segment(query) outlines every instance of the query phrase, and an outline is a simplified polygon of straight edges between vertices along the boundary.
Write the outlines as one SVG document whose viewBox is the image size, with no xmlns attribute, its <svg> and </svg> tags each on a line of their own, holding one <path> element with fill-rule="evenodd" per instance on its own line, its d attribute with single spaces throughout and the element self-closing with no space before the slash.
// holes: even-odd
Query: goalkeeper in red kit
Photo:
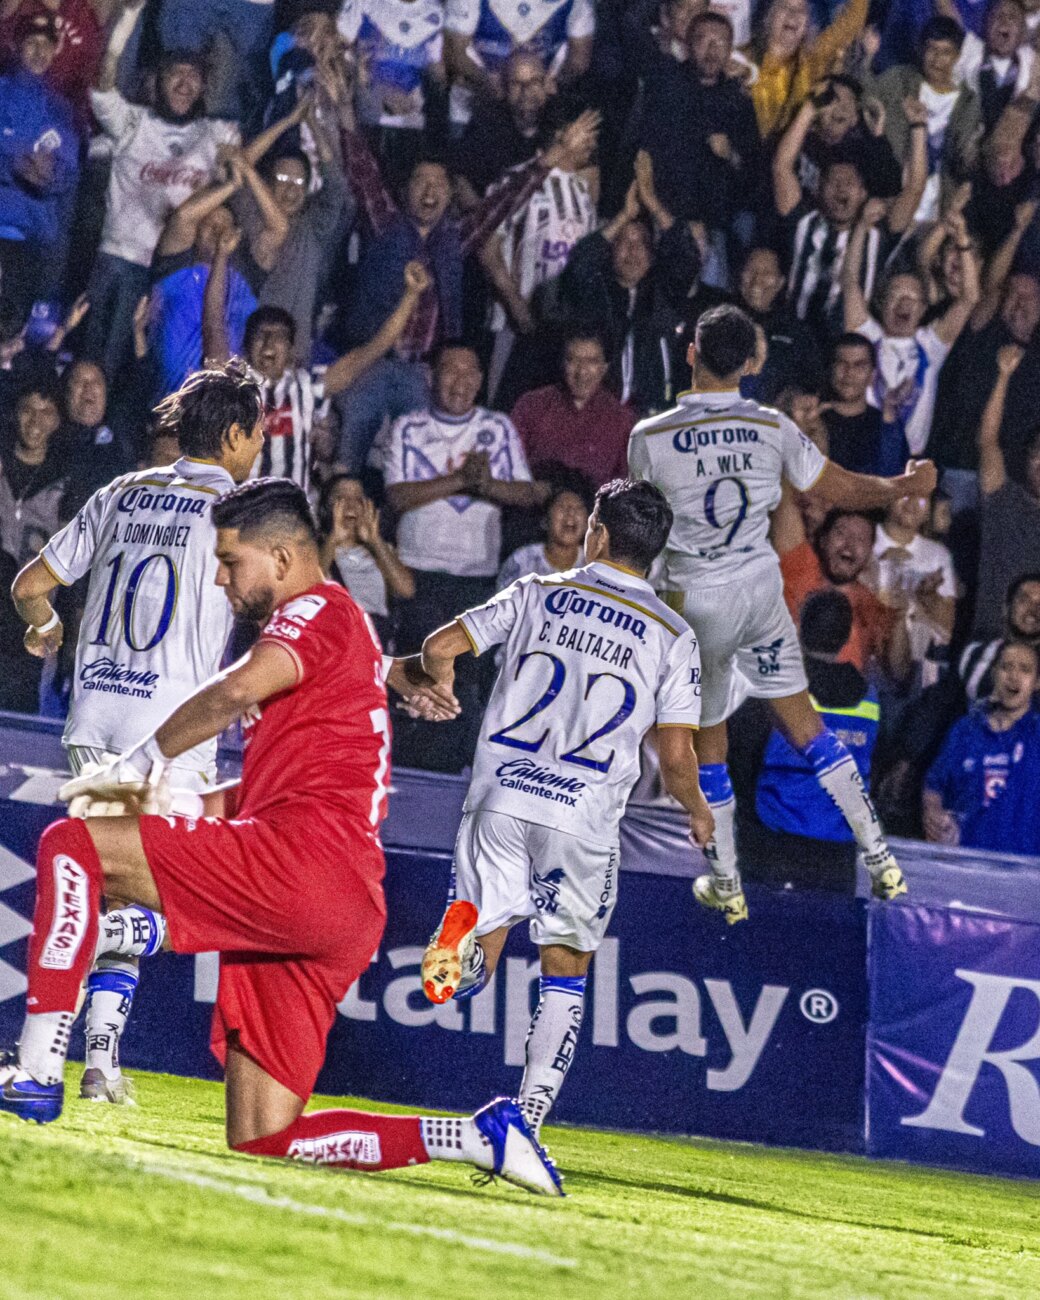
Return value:
<svg viewBox="0 0 1040 1300">
<path fill-rule="evenodd" d="M 368 619 L 342 587 L 324 580 L 314 524 L 303 490 L 283 478 L 246 482 L 211 507 L 217 531 L 218 578 L 235 613 L 264 626 L 250 653 L 182 703 L 152 735 L 96 773 L 75 778 L 62 791 L 69 798 L 145 809 L 141 816 L 67 818 L 49 826 L 38 845 L 35 921 L 29 948 L 27 1015 L 17 1056 L 0 1068 L 0 1109 L 43 1123 L 59 1118 L 63 1100 L 62 1073 L 81 983 L 94 957 L 102 895 L 163 912 L 175 952 L 220 951 L 220 976 L 210 1047 L 226 1067 L 227 1142 L 237 1151 L 375 1171 L 445 1158 L 466 1161 L 535 1191 L 560 1195 L 559 1177 L 512 1100 L 500 1098 L 469 1119 L 394 1117 L 343 1110 L 302 1113 L 318 1076 L 338 1002 L 368 966 L 382 937 L 386 914 L 379 826 L 387 808 L 390 738 L 382 653 Z M 242 720 L 245 748 L 241 785 L 223 793 L 224 807 L 200 803 L 195 816 L 172 816 L 164 772 L 176 757 L 238 721 Z"/>
</svg>

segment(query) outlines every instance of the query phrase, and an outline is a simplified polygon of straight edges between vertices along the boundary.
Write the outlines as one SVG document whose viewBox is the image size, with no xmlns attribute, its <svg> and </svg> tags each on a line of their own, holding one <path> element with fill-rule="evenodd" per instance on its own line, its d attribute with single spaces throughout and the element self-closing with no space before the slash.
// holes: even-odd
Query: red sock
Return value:
<svg viewBox="0 0 1040 1300">
<path fill-rule="evenodd" d="M 419 1118 L 380 1115 L 350 1110 L 325 1110 L 303 1114 L 290 1126 L 275 1134 L 238 1144 L 234 1149 L 247 1154 L 266 1156 L 282 1156 L 311 1163 L 374 1171 L 390 1169 L 428 1162 L 429 1157 L 422 1139 Z"/>
<path fill-rule="evenodd" d="M 40 839 L 37 856 L 37 889 L 32 933 L 29 946 L 27 1008 L 30 1014 L 59 1011 L 75 1011 L 80 987 L 95 954 L 102 881 L 100 860 L 82 819 L 66 819 L 51 824 Z"/>
</svg>

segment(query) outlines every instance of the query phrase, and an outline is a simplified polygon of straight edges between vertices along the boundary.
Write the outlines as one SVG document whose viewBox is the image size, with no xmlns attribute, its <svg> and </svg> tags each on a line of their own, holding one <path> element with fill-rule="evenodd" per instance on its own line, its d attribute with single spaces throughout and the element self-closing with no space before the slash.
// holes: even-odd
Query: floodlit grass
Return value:
<svg viewBox="0 0 1040 1300">
<path fill-rule="evenodd" d="M 474 1187 L 464 1166 L 439 1164 L 371 1176 L 235 1156 L 223 1146 L 222 1089 L 216 1084 L 139 1072 L 137 1109 L 70 1101 L 62 1120 L 43 1129 L 0 1115 L 0 1297 L 4 1300 L 145 1300 L 361 1297 L 427 1300 L 571 1299 L 613 1296 L 710 1300 L 728 1297 L 1028 1297 L 1040 1295 L 1040 1192 L 1034 1185 L 838 1157 L 703 1141 L 659 1140 L 570 1129 L 547 1129 L 544 1137 L 566 1176 L 567 1201 L 546 1201 L 505 1186 Z M 79 1066 L 69 1069 L 69 1096 L 77 1093 Z"/>
</svg>

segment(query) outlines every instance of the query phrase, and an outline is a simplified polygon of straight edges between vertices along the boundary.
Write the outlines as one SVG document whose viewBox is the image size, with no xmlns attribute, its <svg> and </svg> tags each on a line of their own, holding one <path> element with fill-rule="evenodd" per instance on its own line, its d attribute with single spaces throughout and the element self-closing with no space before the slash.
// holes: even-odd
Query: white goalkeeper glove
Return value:
<svg viewBox="0 0 1040 1300">
<path fill-rule="evenodd" d="M 68 803 L 70 816 L 106 816 L 148 814 L 165 814 L 171 811 L 172 798 L 165 772 L 170 762 L 162 753 L 153 735 L 131 750 L 106 764 L 87 764 L 81 773 L 62 785 L 58 797 Z"/>
</svg>

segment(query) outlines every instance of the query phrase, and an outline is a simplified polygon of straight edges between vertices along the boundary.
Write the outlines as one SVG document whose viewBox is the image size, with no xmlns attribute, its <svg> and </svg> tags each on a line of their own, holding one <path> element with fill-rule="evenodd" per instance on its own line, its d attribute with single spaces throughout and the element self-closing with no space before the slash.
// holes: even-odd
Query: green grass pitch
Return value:
<svg viewBox="0 0 1040 1300">
<path fill-rule="evenodd" d="M 58 1123 L 41 1128 L 0 1115 L 0 1296 L 5 1300 L 171 1299 L 318 1300 L 333 1296 L 396 1300 L 600 1299 L 613 1296 L 710 1300 L 732 1297 L 1040 1297 L 1040 1189 L 1029 1183 L 980 1178 L 862 1160 L 696 1140 L 661 1140 L 564 1128 L 546 1129 L 547 1142 L 565 1172 L 568 1200 L 546 1201 L 505 1186 L 474 1187 L 464 1166 L 439 1164 L 373 1176 L 237 1157 L 223 1147 L 222 1089 L 214 1083 L 137 1073 L 138 1109 L 71 1102 Z M 76 1096 L 79 1066 L 69 1070 L 68 1093 Z"/>
</svg>

